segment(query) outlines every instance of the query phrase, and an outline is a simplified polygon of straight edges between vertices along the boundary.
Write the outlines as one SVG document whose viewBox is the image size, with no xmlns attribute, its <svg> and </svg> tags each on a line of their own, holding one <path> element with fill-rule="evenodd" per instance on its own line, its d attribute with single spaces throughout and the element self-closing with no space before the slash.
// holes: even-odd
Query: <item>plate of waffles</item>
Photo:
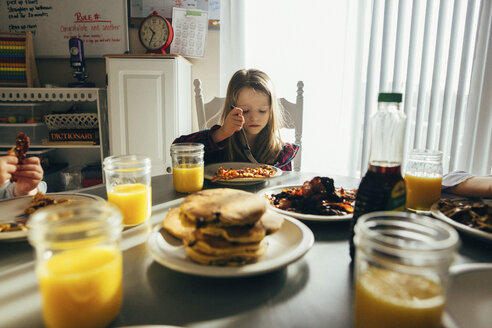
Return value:
<svg viewBox="0 0 492 328">
<path fill-rule="evenodd" d="M 280 176 L 282 174 L 282 170 L 270 165 L 257 163 L 243 162 L 226 162 L 222 163 L 218 163 L 207 165 L 204 169 L 204 178 L 216 183 L 224 185 L 229 185 L 233 186 L 259 184 L 263 183 L 268 179 Z"/>
<path fill-rule="evenodd" d="M 188 196 L 178 205 L 170 206 L 161 224 L 154 227 L 147 241 L 147 246 L 155 261 L 173 270 L 188 274 L 213 277 L 236 277 L 256 275 L 274 271 L 298 260 L 311 248 L 314 242 L 314 236 L 310 229 L 298 220 L 277 213 L 269 209 L 265 199 L 256 194 L 234 189 L 221 188 L 201 191 Z"/>
<path fill-rule="evenodd" d="M 104 199 L 95 195 L 80 193 L 71 193 L 61 192 L 59 193 L 48 193 L 44 194 L 40 193 L 34 196 L 24 196 L 1 200 L 0 201 L 0 241 L 17 241 L 26 239 L 28 232 L 27 220 L 29 215 L 24 213 L 32 207 L 33 202 L 39 203 L 54 202 L 54 203 L 67 201 L 100 200 Z"/>
</svg>

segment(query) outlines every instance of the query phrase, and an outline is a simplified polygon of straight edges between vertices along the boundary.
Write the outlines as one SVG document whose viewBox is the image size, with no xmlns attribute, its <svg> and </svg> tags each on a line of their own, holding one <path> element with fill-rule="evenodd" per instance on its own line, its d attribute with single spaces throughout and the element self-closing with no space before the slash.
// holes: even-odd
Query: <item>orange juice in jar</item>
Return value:
<svg viewBox="0 0 492 328">
<path fill-rule="evenodd" d="M 53 256 L 37 268 L 40 289 L 42 297 L 43 315 L 46 326 L 51 327 L 91 327 L 104 326 L 110 323 L 117 315 L 121 306 L 123 297 L 122 284 L 122 258 L 120 250 L 104 247 L 93 247 L 93 248 L 70 250 Z"/>
<path fill-rule="evenodd" d="M 140 224 L 146 221 L 151 215 L 152 208 L 151 175 L 151 161 L 148 157 L 136 155 L 119 155 L 105 158 L 103 163 L 106 180 L 106 186 L 108 201 L 118 206 L 123 215 L 123 225 L 130 226 Z"/>
<path fill-rule="evenodd" d="M 171 154 L 173 170 L 173 181 L 174 189 L 178 192 L 187 193 L 199 191 L 203 188 L 204 178 L 204 145 L 199 143 L 182 143 L 171 145 Z"/>
<path fill-rule="evenodd" d="M 427 177 L 410 175 L 412 174 L 408 172 L 405 176 L 405 180 L 407 192 L 406 205 L 407 209 L 415 211 L 427 211 L 431 209 L 432 204 L 439 200 L 441 195 L 442 175 L 428 176 Z"/>
<path fill-rule="evenodd" d="M 121 185 L 117 185 L 107 192 L 108 201 L 117 205 L 122 213 L 124 218 L 124 225 L 134 225 L 139 224 L 147 220 L 151 214 L 151 187 L 141 184 L 123 184 Z"/>
<path fill-rule="evenodd" d="M 92 201 L 90 202 L 77 202 L 45 208 L 33 214 L 29 221 L 30 228 L 28 237 L 29 241 L 36 248 L 36 269 L 42 301 L 43 320 L 47 327 L 104 327 L 111 323 L 119 313 L 123 298 L 122 275 L 122 253 L 118 245 L 122 228 L 122 214 L 116 206 L 104 201 Z"/>
<path fill-rule="evenodd" d="M 433 203 L 440 199 L 442 180 L 442 152 L 433 150 L 412 150 L 409 155 L 406 167 L 405 179 L 407 196 L 406 201 L 406 209 L 413 211 L 429 211 Z"/>
<path fill-rule="evenodd" d="M 449 266 L 454 259 L 454 253 L 459 244 L 458 234 L 452 227 L 439 221 L 412 213 L 383 211 L 365 214 L 360 217 L 355 227 L 354 242 L 356 246 L 355 263 L 355 283 L 354 324 L 355 328 L 415 327 L 438 328 L 442 327 L 442 317 L 445 301 Z"/>
<path fill-rule="evenodd" d="M 429 328 L 440 328 L 442 315 L 444 307 L 444 299 L 443 290 L 440 284 L 421 276 L 402 273 L 371 267 L 359 276 L 356 282 L 355 297 L 355 327 L 373 328 L 396 327 L 394 323 L 398 323 L 397 327 L 402 328 L 424 327 Z"/>
<path fill-rule="evenodd" d="M 204 177 L 204 169 L 203 165 L 199 166 L 191 166 L 185 165 L 181 167 L 173 167 L 173 183 L 175 190 L 179 192 L 186 193 L 197 191 L 203 189 Z"/>
</svg>

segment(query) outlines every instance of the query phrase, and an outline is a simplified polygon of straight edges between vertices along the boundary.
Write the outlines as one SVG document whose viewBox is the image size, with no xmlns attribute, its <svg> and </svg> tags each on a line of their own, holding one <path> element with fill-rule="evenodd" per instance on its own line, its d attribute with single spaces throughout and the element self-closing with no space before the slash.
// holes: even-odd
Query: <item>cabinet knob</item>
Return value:
<svg viewBox="0 0 492 328">
<path fill-rule="evenodd" d="M 173 172 L 172 171 L 172 168 L 171 167 L 167 167 L 166 171 L 169 173 Z"/>
</svg>

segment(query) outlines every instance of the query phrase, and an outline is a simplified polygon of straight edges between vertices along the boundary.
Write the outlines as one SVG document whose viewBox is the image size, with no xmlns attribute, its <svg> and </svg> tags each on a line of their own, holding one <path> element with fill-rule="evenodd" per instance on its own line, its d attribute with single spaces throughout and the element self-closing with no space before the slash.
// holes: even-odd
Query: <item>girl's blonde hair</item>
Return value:
<svg viewBox="0 0 492 328">
<path fill-rule="evenodd" d="M 231 106 L 236 106 L 240 90 L 246 87 L 252 88 L 256 91 L 261 92 L 268 96 L 270 104 L 269 119 L 267 124 L 258 135 L 254 145 L 250 145 L 254 157 L 259 163 L 274 164 L 282 148 L 282 144 L 279 131 L 283 123 L 283 113 L 277 100 L 272 81 L 266 73 L 256 69 L 243 69 L 236 72 L 232 77 L 228 85 L 226 97 L 220 124 L 224 123 L 225 119 L 231 110 Z M 241 133 L 236 133 L 226 140 L 226 148 L 227 160 L 232 161 L 244 161 L 249 162 L 243 151 L 242 138 Z"/>
</svg>

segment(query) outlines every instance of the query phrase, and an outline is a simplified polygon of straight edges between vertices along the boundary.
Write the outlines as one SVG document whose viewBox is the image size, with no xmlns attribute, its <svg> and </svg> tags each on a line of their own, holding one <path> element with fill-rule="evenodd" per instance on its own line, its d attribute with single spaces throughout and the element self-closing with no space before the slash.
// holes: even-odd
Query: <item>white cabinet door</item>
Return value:
<svg viewBox="0 0 492 328">
<path fill-rule="evenodd" d="M 170 152 L 170 146 L 175 138 L 183 134 L 191 133 L 191 71 L 190 64 L 182 58 L 107 58 L 109 120 L 110 150 L 111 155 L 130 154 L 142 154 L 152 158 L 152 175 L 166 174 L 171 166 Z"/>
</svg>

